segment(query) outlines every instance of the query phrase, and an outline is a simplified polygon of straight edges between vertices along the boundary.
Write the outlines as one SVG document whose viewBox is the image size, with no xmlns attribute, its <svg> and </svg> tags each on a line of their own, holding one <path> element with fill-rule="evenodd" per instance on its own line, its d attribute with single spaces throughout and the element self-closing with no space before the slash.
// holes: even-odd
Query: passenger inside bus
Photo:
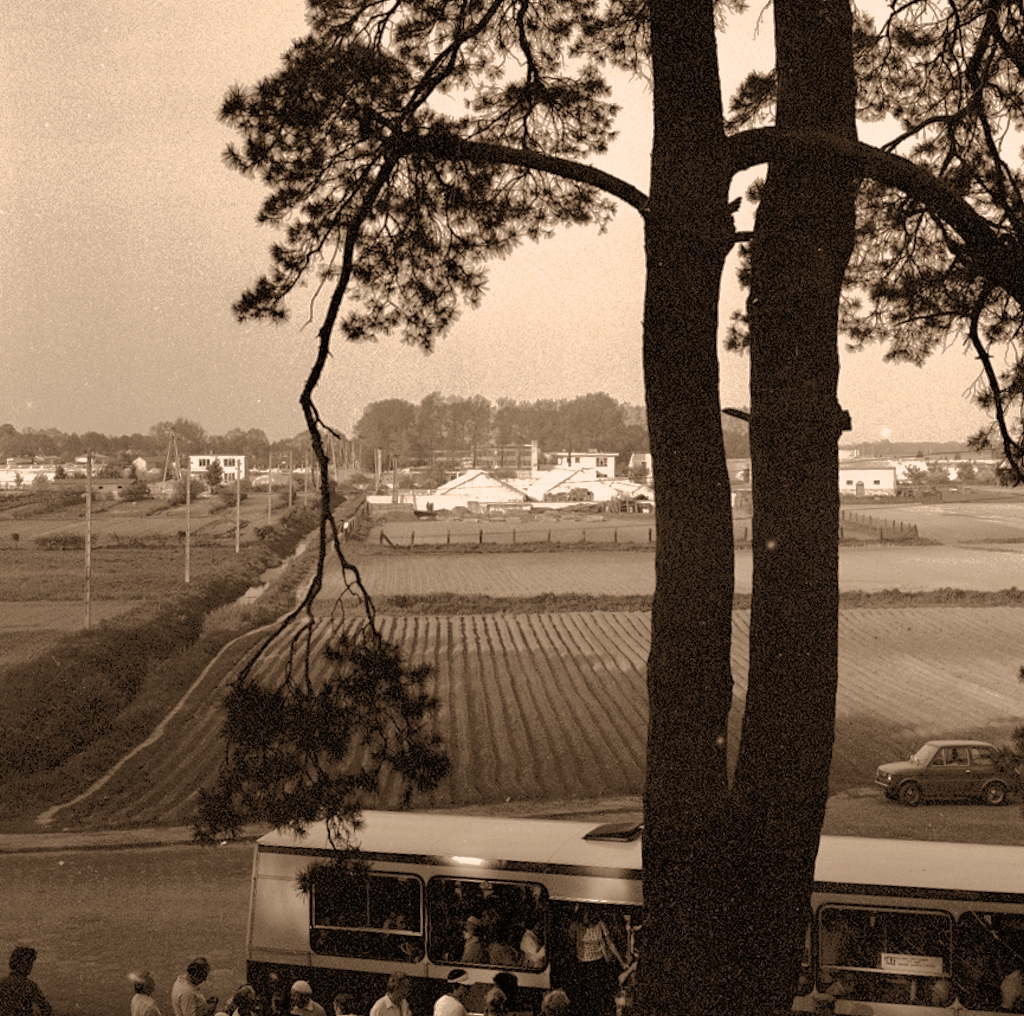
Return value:
<svg viewBox="0 0 1024 1016">
<path fill-rule="evenodd" d="M 542 940 L 544 923 L 539 912 L 530 914 L 526 920 L 524 930 L 519 945 L 519 949 L 523 966 L 528 969 L 535 970 L 542 970 L 546 965 L 546 947 Z"/>
<path fill-rule="evenodd" d="M 547 962 L 544 947 L 547 935 L 547 895 L 540 884 L 436 877 L 429 881 L 427 889 L 427 909 L 430 932 L 429 955 L 433 962 L 457 962 L 463 965 L 542 970 Z M 522 944 L 525 938 L 529 952 L 525 954 Z"/>
<path fill-rule="evenodd" d="M 961 1004 L 971 1009 L 1001 1010 L 1005 1012 L 1024 1012 L 1024 987 L 1020 972 L 1024 967 L 1024 919 L 1018 914 L 985 913 L 969 910 L 957 919 L 954 973 L 954 985 Z"/>
<path fill-rule="evenodd" d="M 828 905 L 821 908 L 818 915 L 818 983 L 821 991 L 836 998 L 847 997 L 859 1000 L 914 1005 L 941 1005 L 940 998 L 949 999 L 952 943 L 952 915 L 940 912 Z"/>
</svg>

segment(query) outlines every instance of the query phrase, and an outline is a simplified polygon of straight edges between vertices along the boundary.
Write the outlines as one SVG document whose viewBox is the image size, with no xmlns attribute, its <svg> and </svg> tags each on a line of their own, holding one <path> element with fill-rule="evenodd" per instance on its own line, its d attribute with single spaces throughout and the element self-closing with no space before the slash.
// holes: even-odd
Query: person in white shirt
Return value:
<svg viewBox="0 0 1024 1016">
<path fill-rule="evenodd" d="M 525 929 L 520 942 L 519 949 L 524 965 L 530 970 L 543 970 L 547 963 L 546 956 L 546 948 L 539 938 L 537 931 L 541 924 L 540 918 L 535 918 Z"/>
<path fill-rule="evenodd" d="M 152 996 L 155 986 L 155 980 L 150 972 L 146 971 L 139 973 L 131 972 L 128 976 L 134 987 L 134 994 L 131 1000 L 130 1007 L 131 1016 L 161 1016 L 160 1011 Z"/>
<path fill-rule="evenodd" d="M 470 979 L 468 973 L 464 969 L 457 968 L 450 971 L 447 977 L 447 991 L 436 1001 L 433 1011 L 433 1016 L 466 1016 L 467 1011 L 464 1004 L 464 1000 L 469 990 Z"/>
<path fill-rule="evenodd" d="M 411 1011 L 407 998 L 411 985 L 410 978 L 406 974 L 396 971 L 391 974 L 389 978 L 386 993 L 374 1003 L 370 1010 L 369 1016 L 411 1016 Z"/>
<path fill-rule="evenodd" d="M 185 973 L 178 976 L 172 987 L 171 997 L 173 1016 L 210 1016 L 216 1011 L 218 999 L 214 995 L 206 999 L 198 989 L 209 976 L 211 967 L 206 957 L 197 957 L 190 962 Z"/>
</svg>

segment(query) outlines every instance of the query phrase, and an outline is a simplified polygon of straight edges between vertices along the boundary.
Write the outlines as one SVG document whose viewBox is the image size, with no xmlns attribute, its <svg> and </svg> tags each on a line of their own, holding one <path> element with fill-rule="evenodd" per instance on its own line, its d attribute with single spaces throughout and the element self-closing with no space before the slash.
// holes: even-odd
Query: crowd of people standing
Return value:
<svg viewBox="0 0 1024 1016">
<path fill-rule="evenodd" d="M 170 1016 L 329 1016 L 325 1007 L 314 998 L 314 991 L 308 981 L 296 980 L 286 989 L 277 975 L 271 974 L 262 995 L 250 984 L 242 984 L 222 1006 L 218 997 L 203 990 L 212 970 L 209 961 L 202 956 L 192 959 L 170 987 Z M 16 946 L 10 955 L 8 976 L 0 980 L 0 1016 L 53 1016 L 53 1009 L 36 982 L 29 977 L 38 954 L 31 946 Z M 533 1016 L 532 1008 L 521 1008 L 517 976 L 503 972 L 496 974 L 484 997 L 484 1016 Z M 554 988 L 543 996 L 541 1016 L 592 1016 L 598 1009 L 587 1008 L 599 997 L 603 979 L 581 979 L 581 1004 L 573 1006 L 566 991 Z M 427 1016 L 412 1011 L 408 998 L 413 983 L 406 973 L 397 970 L 389 976 L 385 992 L 369 1008 L 368 1016 Z M 468 971 L 458 968 L 449 972 L 444 992 L 434 1003 L 431 1016 L 468 1016 L 464 1002 L 473 983 Z M 149 970 L 128 973 L 132 993 L 128 1002 L 129 1016 L 164 1016 L 154 997 L 157 982 Z M 576 946 L 582 964 L 593 961 L 585 958 L 597 953 L 602 924 L 583 921 Z M 351 993 L 340 992 L 330 1000 L 331 1016 L 364 1016 Z"/>
</svg>

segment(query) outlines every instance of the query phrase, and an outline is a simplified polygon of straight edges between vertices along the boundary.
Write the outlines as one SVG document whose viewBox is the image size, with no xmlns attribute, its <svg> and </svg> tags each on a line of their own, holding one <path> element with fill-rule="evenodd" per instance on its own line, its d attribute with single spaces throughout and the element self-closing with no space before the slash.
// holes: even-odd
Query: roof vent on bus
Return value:
<svg viewBox="0 0 1024 1016">
<path fill-rule="evenodd" d="M 641 836 L 643 829 L 643 822 L 633 822 L 607 823 L 596 826 L 583 836 L 584 840 L 625 841 L 634 841 Z"/>
</svg>

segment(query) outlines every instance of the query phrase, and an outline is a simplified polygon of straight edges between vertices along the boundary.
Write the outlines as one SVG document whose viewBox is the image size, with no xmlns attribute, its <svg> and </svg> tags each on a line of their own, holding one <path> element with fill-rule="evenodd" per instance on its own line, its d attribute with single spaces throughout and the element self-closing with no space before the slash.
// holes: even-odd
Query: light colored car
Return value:
<svg viewBox="0 0 1024 1016">
<path fill-rule="evenodd" d="M 915 806 L 924 801 L 981 800 L 990 805 L 1002 805 L 1009 793 L 1020 791 L 1020 783 L 1016 767 L 1017 761 L 1013 756 L 986 742 L 970 740 L 933 740 L 926 743 L 906 761 L 883 764 L 877 768 L 875 782 L 883 788 L 888 799 L 897 799 L 906 806 Z"/>
</svg>

